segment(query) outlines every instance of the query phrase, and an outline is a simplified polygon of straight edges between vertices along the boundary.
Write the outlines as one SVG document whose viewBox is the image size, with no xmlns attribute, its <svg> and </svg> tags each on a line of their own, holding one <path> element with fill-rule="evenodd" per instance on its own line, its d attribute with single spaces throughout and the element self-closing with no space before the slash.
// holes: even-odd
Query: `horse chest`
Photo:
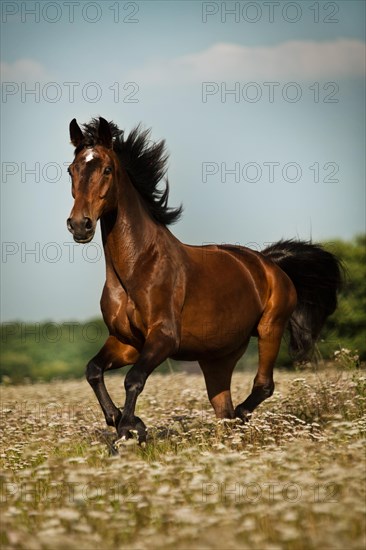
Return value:
<svg viewBox="0 0 366 550">
<path fill-rule="evenodd" d="M 101 308 L 104 320 L 111 334 L 115 336 L 122 341 L 139 348 L 144 343 L 144 333 L 143 324 L 141 318 L 133 300 L 128 296 L 122 287 L 110 286 L 107 283 L 104 288 L 101 300 Z"/>
</svg>

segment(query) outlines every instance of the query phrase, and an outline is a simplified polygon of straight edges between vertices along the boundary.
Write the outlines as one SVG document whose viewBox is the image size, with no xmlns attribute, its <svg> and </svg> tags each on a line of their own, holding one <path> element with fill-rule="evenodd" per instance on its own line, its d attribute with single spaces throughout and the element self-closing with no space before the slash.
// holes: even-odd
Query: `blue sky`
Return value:
<svg viewBox="0 0 366 550">
<path fill-rule="evenodd" d="M 184 202 L 184 218 L 171 229 L 179 239 L 193 244 L 231 242 L 259 248 L 278 239 L 294 237 L 317 240 L 348 239 L 365 230 L 364 162 L 365 136 L 364 1 L 334 2 L 142 2 L 73 2 L 73 10 L 68 2 L 2 2 L 2 140 L 2 320 L 86 319 L 99 313 L 99 300 L 104 280 L 104 265 L 99 234 L 90 245 L 74 245 L 65 223 L 73 203 L 66 167 L 74 151 L 69 143 L 68 124 L 75 116 L 80 123 L 100 114 L 128 131 L 139 122 L 152 129 L 152 139 L 165 138 L 170 155 L 169 173 L 172 206 Z"/>
</svg>

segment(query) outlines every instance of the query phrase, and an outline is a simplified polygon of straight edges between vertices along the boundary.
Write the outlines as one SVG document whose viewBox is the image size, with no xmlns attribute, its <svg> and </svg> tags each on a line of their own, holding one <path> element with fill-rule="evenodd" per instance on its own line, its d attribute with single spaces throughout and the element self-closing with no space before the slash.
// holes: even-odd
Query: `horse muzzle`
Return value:
<svg viewBox="0 0 366 550">
<path fill-rule="evenodd" d="M 72 233 L 75 242 L 84 244 L 90 242 L 94 236 L 95 232 L 95 224 L 90 217 L 84 217 L 78 218 L 70 217 L 67 221 L 67 226 L 68 230 Z"/>
</svg>

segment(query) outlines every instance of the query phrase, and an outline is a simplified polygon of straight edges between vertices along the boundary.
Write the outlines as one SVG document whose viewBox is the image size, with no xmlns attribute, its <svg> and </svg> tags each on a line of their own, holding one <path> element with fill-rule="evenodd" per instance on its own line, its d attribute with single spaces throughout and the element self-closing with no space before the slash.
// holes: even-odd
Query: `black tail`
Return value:
<svg viewBox="0 0 366 550">
<path fill-rule="evenodd" d="M 290 337 L 289 350 L 292 356 L 298 360 L 304 360 L 311 356 L 314 346 L 327 317 L 333 313 L 337 306 L 337 294 L 342 284 L 342 268 L 341 263 L 335 256 L 318 245 L 307 242 L 291 240 L 283 240 L 264 249 L 261 253 L 270 259 L 275 263 L 290 277 L 297 291 L 298 301 L 296 308 L 289 321 L 289 327 Z"/>
</svg>

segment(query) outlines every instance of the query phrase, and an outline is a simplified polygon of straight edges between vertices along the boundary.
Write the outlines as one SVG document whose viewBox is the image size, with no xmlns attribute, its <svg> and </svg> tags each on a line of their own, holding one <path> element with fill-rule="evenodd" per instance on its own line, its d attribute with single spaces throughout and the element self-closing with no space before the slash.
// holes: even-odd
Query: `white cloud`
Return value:
<svg viewBox="0 0 366 550">
<path fill-rule="evenodd" d="M 4 82 L 26 82 L 49 81 L 54 79 L 47 71 L 42 64 L 35 60 L 26 58 L 16 60 L 12 63 L 1 62 L 1 80 Z"/>
<path fill-rule="evenodd" d="M 225 80 L 274 80 L 283 79 L 292 80 L 323 79 L 361 76 L 365 75 L 365 43 L 359 40 L 349 39 L 338 39 L 333 41 L 316 42 L 312 41 L 289 41 L 273 46 L 245 46 L 229 43 L 218 43 L 200 52 L 171 59 L 162 59 L 154 60 L 130 74 L 131 80 L 148 84 L 164 85 L 194 82 Z"/>
</svg>

